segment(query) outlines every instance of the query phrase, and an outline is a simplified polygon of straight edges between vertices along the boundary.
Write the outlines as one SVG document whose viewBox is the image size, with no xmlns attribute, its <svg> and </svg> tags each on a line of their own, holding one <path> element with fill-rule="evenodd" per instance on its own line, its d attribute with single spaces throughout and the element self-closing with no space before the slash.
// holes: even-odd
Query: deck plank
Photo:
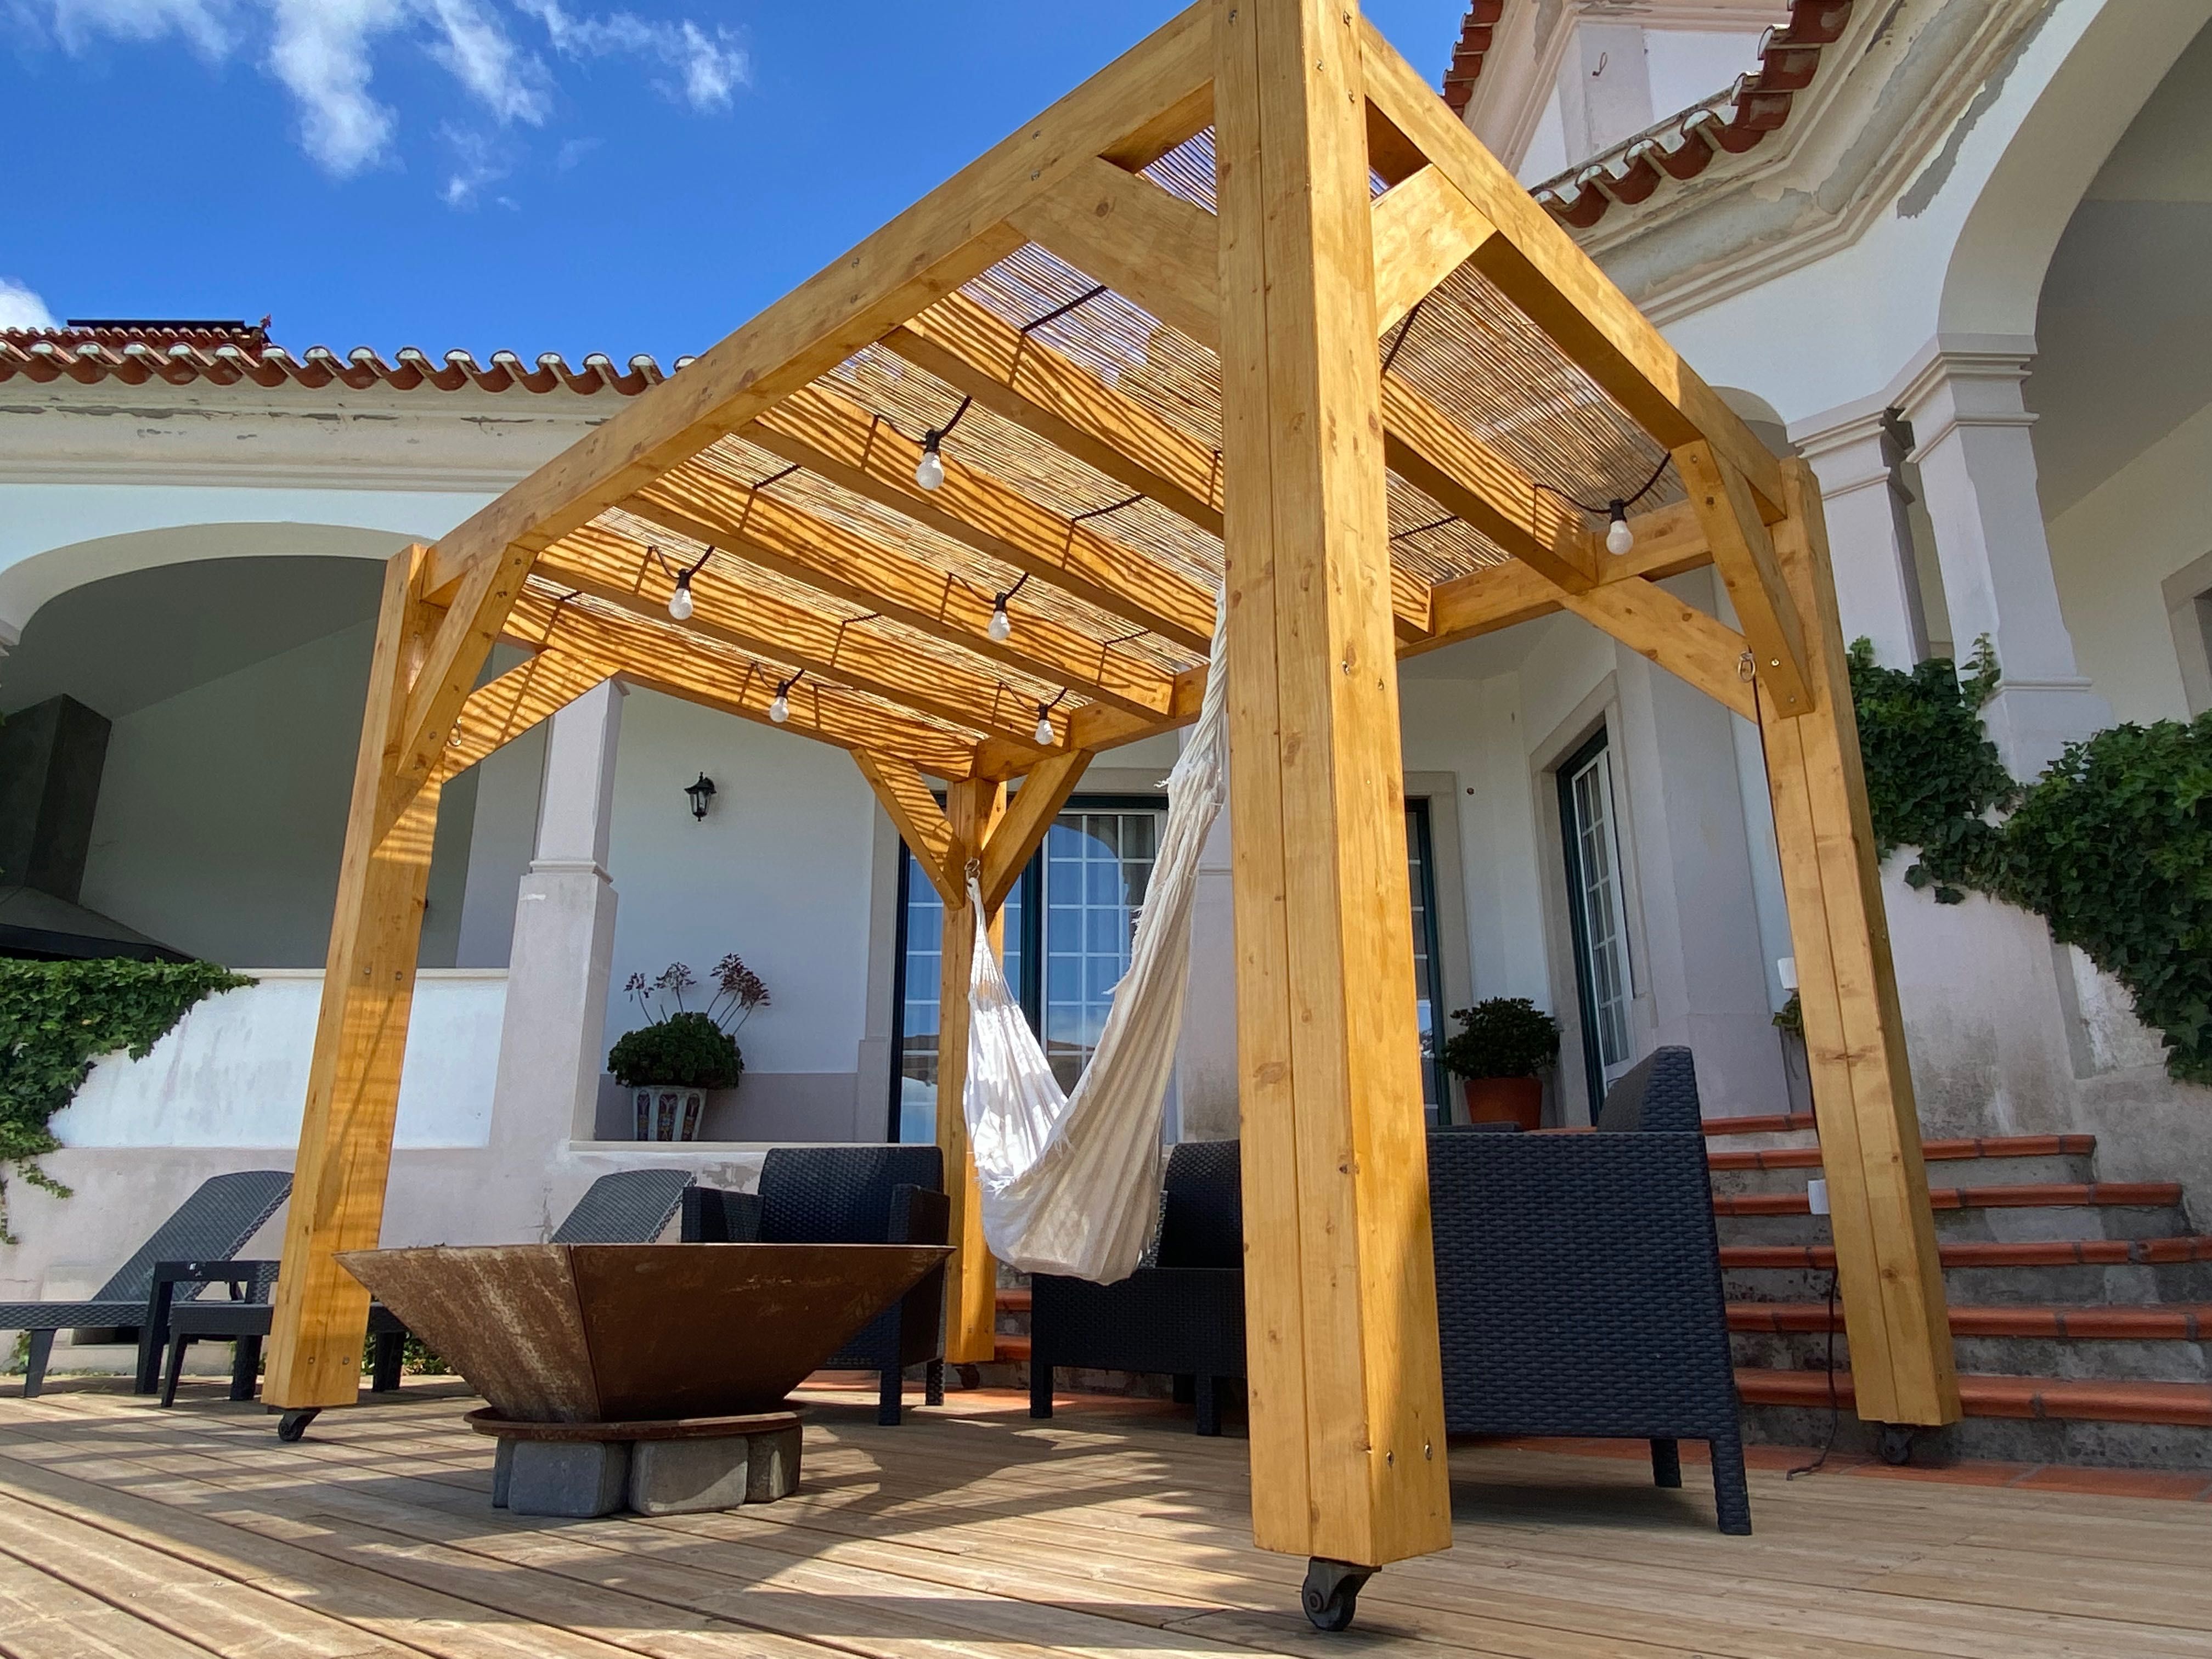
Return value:
<svg viewBox="0 0 2212 1659">
<path fill-rule="evenodd" d="M 1247 1444 L 1233 1437 L 1201 1442 L 1166 1410 L 1091 1401 L 1037 1424 L 1007 1395 L 970 1395 L 882 1430 L 860 1395 L 810 1395 L 805 1487 L 781 1504 L 699 1516 L 559 1522 L 514 1516 L 488 1505 L 489 1445 L 459 1423 L 465 1396 L 412 1383 L 401 1403 L 325 1416 L 298 1445 L 276 1443 L 267 1417 L 199 1384 L 173 1413 L 99 1386 L 61 1387 L 37 1401 L 0 1401 L 0 1653 L 10 1659 L 386 1659 L 403 1654 L 453 1659 L 1237 1659 L 1261 1654 L 1342 1659 L 1347 1640 L 1312 1632 L 1293 1606 L 1302 1563 L 1255 1549 L 1245 1510 Z M 1361 1600 L 1359 1652 L 1407 1659 L 1462 1653 L 1509 1659 L 1765 1659 L 1782 1651 L 1809 1659 L 2054 1659 L 2089 1654 L 2212 1659 L 2212 1504 L 1827 1474 L 1798 1483 L 1753 1470 L 1754 1537 L 1718 1535 L 1702 1468 L 1677 1492 L 1653 1491 L 1642 1462 L 1498 1444 L 1454 1450 L 1455 1548 L 1379 1574 Z"/>
</svg>

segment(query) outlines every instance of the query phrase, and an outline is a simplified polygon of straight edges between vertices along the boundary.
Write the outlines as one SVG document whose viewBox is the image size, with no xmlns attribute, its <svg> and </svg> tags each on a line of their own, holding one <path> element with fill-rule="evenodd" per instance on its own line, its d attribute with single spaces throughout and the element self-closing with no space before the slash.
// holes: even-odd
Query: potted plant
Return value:
<svg viewBox="0 0 2212 1659">
<path fill-rule="evenodd" d="M 626 992 L 650 1018 L 649 1023 L 624 1034 L 610 1051 L 607 1066 L 619 1085 L 633 1091 L 637 1139 L 696 1141 L 708 1090 L 736 1088 L 741 1079 L 744 1062 L 735 1036 L 755 1009 L 770 1002 L 765 983 L 732 952 L 715 965 L 712 994 L 702 1010 L 689 1010 L 684 999 L 700 982 L 685 963 L 673 963 L 652 981 L 635 972 L 625 985 Z"/>
<path fill-rule="evenodd" d="M 1541 1127 L 1542 1082 L 1538 1073 L 1556 1060 L 1561 1032 L 1558 1022 L 1524 998 L 1493 998 L 1452 1014 L 1461 1029 L 1443 1043 L 1440 1054 L 1446 1068 L 1463 1079 L 1469 1122 L 1511 1121 L 1529 1131 Z"/>
</svg>

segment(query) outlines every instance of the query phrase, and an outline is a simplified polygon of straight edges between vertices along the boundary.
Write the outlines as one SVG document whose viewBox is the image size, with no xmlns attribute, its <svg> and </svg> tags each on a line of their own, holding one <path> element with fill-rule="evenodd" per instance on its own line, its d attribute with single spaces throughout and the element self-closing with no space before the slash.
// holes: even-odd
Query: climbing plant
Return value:
<svg viewBox="0 0 2212 1659">
<path fill-rule="evenodd" d="M 1961 677 L 1948 659 L 1931 659 L 1908 672 L 1881 667 L 1863 638 L 1850 647 L 1850 670 L 1875 832 L 1883 856 L 1902 846 L 1917 850 L 1905 879 L 1948 904 L 1973 890 L 2044 915 L 2059 942 L 2073 945 L 2129 990 L 2139 1018 L 2164 1035 L 2170 1075 L 2212 1085 L 2212 718 L 2116 726 L 2071 746 L 2030 786 L 2010 777 L 1984 733 L 1978 711 L 1999 686 L 1998 665 L 1984 639 Z"/>
<path fill-rule="evenodd" d="M 0 1172 L 11 1171 L 42 1188 L 66 1198 L 70 1190 L 46 1175 L 36 1160 L 60 1146 L 49 1129 L 50 1118 L 70 1101 L 98 1056 L 119 1049 L 143 1059 L 192 1005 L 211 994 L 254 983 L 210 963 L 152 963 L 118 959 L 60 962 L 0 960 Z M 5 1173 L 0 1173 L 0 1242 L 16 1243 L 7 1225 Z"/>
<path fill-rule="evenodd" d="M 2002 860 L 2001 834 L 1988 815 L 2013 806 L 2021 793 L 1984 733 L 1978 711 L 1998 690 L 2000 672 L 1986 639 L 1978 643 L 1968 674 L 1959 675 L 1948 658 L 1924 660 L 1907 673 L 1876 664 L 1870 642 L 1862 637 L 1849 648 L 1849 668 L 1873 821 L 1881 857 L 1908 845 L 1917 855 L 1904 874 L 1909 886 L 1932 889 L 1938 903 L 1958 903 L 1967 886 L 1988 891 Z"/>
</svg>

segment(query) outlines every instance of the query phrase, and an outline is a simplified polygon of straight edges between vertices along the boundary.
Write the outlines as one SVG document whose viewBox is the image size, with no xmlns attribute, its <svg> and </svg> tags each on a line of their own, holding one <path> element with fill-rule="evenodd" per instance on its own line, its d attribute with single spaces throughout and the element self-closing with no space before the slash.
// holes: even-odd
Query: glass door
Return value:
<svg viewBox="0 0 2212 1659">
<path fill-rule="evenodd" d="M 1606 1089 L 1632 1062 L 1630 1004 L 1633 994 L 1609 755 L 1602 732 L 1558 769 L 1560 816 L 1590 1113 L 1594 1121 Z"/>
</svg>

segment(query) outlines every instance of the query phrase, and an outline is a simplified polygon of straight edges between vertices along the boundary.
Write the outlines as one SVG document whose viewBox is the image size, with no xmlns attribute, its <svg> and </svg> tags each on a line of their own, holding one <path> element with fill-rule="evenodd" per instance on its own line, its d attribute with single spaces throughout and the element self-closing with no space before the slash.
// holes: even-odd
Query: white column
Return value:
<svg viewBox="0 0 2212 1659">
<path fill-rule="evenodd" d="M 550 721 L 535 854 L 520 887 L 495 1095 L 493 1133 L 495 1140 L 533 1139 L 548 1152 L 562 1139 L 594 1138 L 617 898 L 606 866 L 623 687 L 609 680 L 556 713 Z"/>
<path fill-rule="evenodd" d="M 1908 387 L 1902 404 L 1916 434 L 1915 459 L 1935 536 L 1954 648 L 1962 663 L 1984 635 L 1996 650 L 2002 676 L 2001 692 L 1982 713 L 1990 736 L 2014 776 L 2031 780 L 2070 742 L 2112 723 L 2111 709 L 2078 672 L 2052 569 L 2038 489 L 2029 414 L 2021 394 L 2033 346 L 1992 343 L 1975 349 L 1939 349 Z"/>
<path fill-rule="evenodd" d="M 1792 428 L 1790 435 L 1815 472 L 1820 484 L 1844 635 L 1847 641 L 1863 636 L 1872 641 L 1878 660 L 1889 667 L 1909 668 L 1926 653 L 1928 641 L 1903 501 L 1899 496 L 1881 409 L 1860 411 L 1828 425 L 1824 416 Z"/>
</svg>

